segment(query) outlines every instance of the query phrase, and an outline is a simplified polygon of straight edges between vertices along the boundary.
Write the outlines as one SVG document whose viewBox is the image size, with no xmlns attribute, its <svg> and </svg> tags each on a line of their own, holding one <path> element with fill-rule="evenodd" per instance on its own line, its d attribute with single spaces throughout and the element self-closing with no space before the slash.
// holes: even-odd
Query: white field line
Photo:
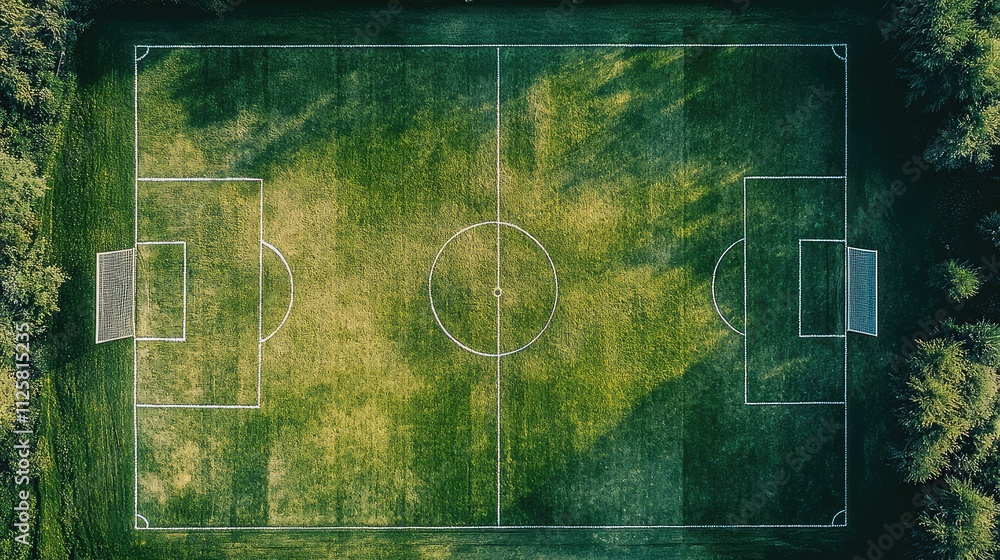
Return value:
<svg viewBox="0 0 1000 560">
<path fill-rule="evenodd" d="M 259 340 L 262 344 L 266 342 L 276 334 L 284 325 L 290 315 L 294 302 L 294 278 L 289 264 L 281 252 L 276 247 L 269 243 L 262 241 L 262 244 L 271 250 L 280 258 L 286 269 L 290 284 L 290 297 L 287 309 L 283 318 L 277 327 L 267 336 Z"/>
<path fill-rule="evenodd" d="M 802 245 L 804 242 L 817 243 L 844 243 L 846 248 L 846 241 L 842 239 L 828 239 L 806 238 L 800 238 L 798 241 L 798 336 L 801 338 L 841 338 L 846 337 L 847 328 L 844 333 L 836 334 L 803 334 L 802 329 Z M 847 318 L 845 315 L 845 328 L 847 323 Z"/>
<path fill-rule="evenodd" d="M 471 348 L 460 341 L 447 330 L 436 311 L 433 295 L 433 281 L 436 265 L 447 246 L 455 239 L 464 233 L 478 227 L 493 225 L 495 221 L 487 221 L 468 226 L 455 233 L 441 246 L 432 263 L 428 278 L 428 295 L 433 316 L 440 328 L 448 338 L 458 346 L 471 353 L 485 357 L 502 357 L 521 352 L 533 344 L 541 337 L 551 324 L 558 302 L 559 293 L 558 286 L 558 277 L 553 260 L 547 250 L 538 239 L 519 226 L 508 222 L 500 222 L 500 225 L 515 229 L 527 237 L 543 251 L 549 263 L 553 275 L 554 287 L 554 298 L 549 316 L 545 324 L 540 330 L 535 337 L 519 348 L 498 353 L 484 352 Z"/>
<path fill-rule="evenodd" d="M 744 334 L 749 332 L 749 326 L 747 314 L 748 305 L 747 298 L 748 274 L 747 249 L 748 245 L 747 232 L 747 181 L 752 180 L 846 180 L 845 175 L 792 175 L 786 176 L 761 175 L 757 176 L 744 176 L 743 181 L 744 272 Z M 749 386 L 748 353 L 749 337 L 745 334 L 744 339 L 744 405 L 769 406 L 822 405 L 842 405 L 846 407 L 846 393 L 843 401 L 749 401 Z M 843 338 L 845 342 L 845 365 L 846 363 L 846 336 L 838 336 L 834 338 Z M 799 298 L 801 299 L 801 274 L 799 280 Z M 800 321 L 801 321 L 801 300 L 799 305 Z M 801 271 L 801 241 L 800 243 L 800 267 Z M 799 335 L 805 338 L 812 338 L 812 336 L 805 336 Z M 846 205 L 845 207 L 845 225 L 846 223 Z M 801 323 L 799 328 L 801 334 Z"/>
<path fill-rule="evenodd" d="M 133 525 L 138 530 L 139 502 L 138 461 L 138 411 L 137 406 L 138 398 L 137 342 L 133 337 L 133 435 L 134 469 L 133 473 L 134 507 Z M 138 101 L 138 48 L 134 48 L 133 56 L 134 60 L 134 101 L 133 105 L 134 113 L 134 239 L 133 249 L 137 249 L 138 237 L 138 206 L 139 164 Z M 133 286 L 135 281 L 135 265 L 133 271 Z M 133 306 L 135 303 L 135 299 L 133 294 Z M 135 322 L 135 312 L 132 318 Z"/>
<path fill-rule="evenodd" d="M 721 44 L 693 43 L 579 43 L 564 44 L 544 43 L 535 44 L 507 43 L 448 44 L 442 43 L 430 43 L 428 44 L 258 44 L 169 44 L 153 45 L 137 44 L 135 48 L 164 49 L 207 49 L 218 48 L 229 49 L 252 48 L 279 48 L 283 49 L 312 48 L 348 49 L 359 48 L 637 48 L 740 48 L 747 47 L 800 48 L 817 47 L 828 48 L 836 46 L 846 47 L 846 43 L 725 43 Z"/>
<path fill-rule="evenodd" d="M 500 48 L 497 46 L 496 53 L 496 199 L 496 286 L 497 294 L 501 293 L 501 172 L 500 166 L 501 148 L 500 144 L 501 140 L 501 61 Z M 502 482 L 501 463 L 501 436 L 502 432 L 501 417 L 501 296 L 497 296 L 496 301 L 496 448 L 497 459 L 496 466 L 496 492 L 497 496 L 496 513 L 496 525 L 500 526 L 502 522 L 501 511 L 501 486 Z"/>
<path fill-rule="evenodd" d="M 182 300 L 183 304 L 182 323 L 182 337 L 137 337 L 136 340 L 141 341 L 186 342 L 187 296 L 187 248 L 186 241 L 137 241 L 135 246 L 146 245 L 181 245 L 183 253 L 182 276 Z"/>
<path fill-rule="evenodd" d="M 713 304 L 718 315 L 723 322 L 734 332 L 742 336 L 746 336 L 745 334 L 734 327 L 725 317 L 721 311 L 717 303 L 716 292 L 715 288 L 717 271 L 722 261 L 730 250 L 738 244 L 744 241 L 744 239 L 739 239 L 731 244 L 721 255 L 716 263 L 712 274 L 711 289 Z"/>
<path fill-rule="evenodd" d="M 136 527 L 139 528 L 138 525 L 138 520 L 142 520 L 145 524 L 145 527 L 140 528 L 143 529 L 150 529 L 150 524 L 148 519 L 142 515 L 140 514 L 135 514 L 136 519 L 137 517 L 136 523 Z"/>
<path fill-rule="evenodd" d="M 843 180 L 845 177 L 841 175 L 835 176 L 815 176 L 798 175 L 794 176 L 748 176 L 744 177 L 744 185 L 747 180 Z"/>
<path fill-rule="evenodd" d="M 644 530 L 667 529 L 756 529 L 779 528 L 840 528 L 844 527 L 827 524 L 771 524 L 749 525 L 704 524 L 700 525 L 500 525 L 436 526 L 252 526 L 234 527 L 230 526 L 210 527 L 162 527 L 136 528 L 142 530 L 169 532 L 179 531 L 188 532 L 271 531 L 354 531 L 391 532 L 400 531 L 431 531 L 438 532 L 500 530 L 540 530 L 544 529 L 561 530 Z"/>
<path fill-rule="evenodd" d="M 800 334 L 798 338 L 844 338 L 847 336 L 844 334 Z"/>
<path fill-rule="evenodd" d="M 270 44 L 135 45 L 134 56 L 136 62 L 134 70 L 135 168 L 135 240 L 138 241 L 138 182 L 143 181 L 209 181 L 260 180 L 249 178 L 202 178 L 188 179 L 166 178 L 138 178 L 138 61 L 148 55 L 150 49 L 255 48 L 519 48 L 628 47 L 662 48 L 829 47 L 845 62 L 845 101 L 844 176 L 744 177 L 744 328 L 747 324 L 747 310 L 746 179 L 843 179 L 845 183 L 845 243 L 847 239 L 847 96 L 847 43 L 733 43 L 729 44 L 633 43 L 522 44 L 386 44 L 352 45 L 308 44 L 292 45 Z M 493 529 L 555 529 L 578 530 L 613 529 L 676 529 L 721 528 L 726 529 L 795 528 L 828 528 L 836 525 L 797 524 L 726 525 L 722 524 L 684 525 L 563 525 L 457 526 L 451 527 L 431 526 L 381 527 L 354 526 L 350 527 L 284 527 L 268 526 L 246 527 L 191 527 L 153 528 L 148 526 L 148 521 L 143 517 L 148 527 L 142 528 L 135 524 L 136 530 L 171 531 L 325 531 L 358 530 L 387 531 L 455 531 Z M 845 402 L 785 403 L 747 403 L 748 385 L 746 367 L 747 350 L 745 333 L 744 362 L 745 370 L 744 389 L 745 403 L 755 405 L 844 404 L 845 446 L 844 488 L 845 508 L 834 517 L 844 514 L 843 526 L 847 526 L 847 393 L 847 349 L 845 336 Z M 138 432 L 136 404 L 133 409 L 134 456 L 135 460 L 134 481 L 135 515 L 139 519 L 138 508 Z M 134 373 L 134 404 L 137 403 L 137 347 L 133 342 Z M 259 348 L 258 371 L 258 407 L 260 403 L 260 352 Z M 844 46 L 845 54 L 842 58 L 835 50 L 836 46 Z M 143 57 L 136 57 L 138 48 L 146 48 Z M 261 216 L 261 240 L 263 243 L 263 229 Z M 558 279 L 556 278 L 556 293 L 558 298 Z M 263 187 L 261 183 L 261 201 L 263 198 Z M 449 334 L 453 341 L 464 347 Z"/>
<path fill-rule="evenodd" d="M 837 52 L 836 47 L 840 45 L 831 45 L 831 51 L 832 49 L 834 55 L 838 58 L 845 62 L 846 62 L 846 55 L 842 56 Z M 845 46 L 845 51 L 846 49 L 846 45 L 842 45 Z"/>
<path fill-rule="evenodd" d="M 186 242 L 183 245 L 183 305 L 182 328 L 182 336 L 186 341 L 187 308 L 187 295 L 188 291 L 187 284 L 188 277 L 187 264 L 187 247 Z"/>
<path fill-rule="evenodd" d="M 497 503 L 496 512 L 497 526 L 501 526 L 501 485 L 502 481 L 501 474 L 501 432 L 502 428 L 501 421 L 501 355 L 496 355 L 496 368 L 497 420 L 497 444 L 496 481 Z M 500 316 L 500 305 L 499 298 L 497 298 L 497 309 L 498 327 Z M 499 335 L 498 337 L 497 353 L 500 354 Z"/>
<path fill-rule="evenodd" d="M 262 340 L 263 288 L 263 252 L 264 244 L 263 211 L 263 200 L 264 196 L 263 187 L 263 179 L 258 179 L 259 183 L 259 226 L 258 249 L 259 266 L 258 291 L 258 357 L 257 380 L 257 407 L 260 408 L 262 401 L 262 354 L 263 344 Z"/>
<path fill-rule="evenodd" d="M 156 337 L 136 337 L 137 342 L 138 341 L 167 342 L 186 342 L 186 338 Z"/>
<path fill-rule="evenodd" d="M 848 111 L 849 95 L 848 72 L 848 46 L 845 42 L 843 59 L 844 65 L 844 161 L 843 165 L 844 185 L 844 235 L 845 247 L 848 243 L 848 197 L 849 189 L 848 176 L 849 172 L 848 165 Z M 848 391 L 848 339 L 844 337 L 844 379 L 843 383 L 844 417 L 844 511 L 844 526 L 848 525 L 848 471 L 849 467 L 848 454 Z M 845 295 L 844 299 L 845 311 L 845 322 L 847 319 L 848 301 L 846 295 L 847 270 L 848 264 L 845 250 Z"/>
<path fill-rule="evenodd" d="M 851 282 L 850 265 L 851 247 L 845 243 L 846 250 L 844 270 L 845 278 L 845 321 L 847 328 L 847 332 L 853 332 L 850 327 L 851 323 L 851 308 L 849 300 L 851 293 Z"/>
<path fill-rule="evenodd" d="M 811 406 L 820 405 L 842 406 L 846 403 L 842 401 L 765 401 L 763 402 L 746 402 L 745 405 L 752 406 L 784 406 L 807 405 Z"/>
<path fill-rule="evenodd" d="M 747 218 L 747 179 L 743 178 L 743 252 L 744 284 L 743 288 L 744 302 L 744 322 L 743 320 L 744 336 L 744 404 L 749 403 L 748 388 L 748 372 L 747 368 L 748 358 L 748 338 L 745 333 L 749 332 L 748 315 L 748 259 Z"/>
<path fill-rule="evenodd" d="M 258 405 L 229 405 L 207 404 L 151 404 L 141 403 L 136 405 L 137 408 L 162 409 L 243 409 L 254 410 L 262 408 Z"/>
<path fill-rule="evenodd" d="M 842 527 L 847 525 L 837 525 L 836 522 L 837 518 L 842 514 L 846 514 L 846 509 L 844 509 L 839 511 L 832 517 L 830 525 L 833 526 L 840 526 Z"/>
<path fill-rule="evenodd" d="M 139 177 L 136 181 L 143 182 L 207 182 L 211 181 L 226 182 L 253 181 L 262 182 L 262 179 L 249 177 L 189 177 L 182 178 L 172 177 Z"/>
</svg>

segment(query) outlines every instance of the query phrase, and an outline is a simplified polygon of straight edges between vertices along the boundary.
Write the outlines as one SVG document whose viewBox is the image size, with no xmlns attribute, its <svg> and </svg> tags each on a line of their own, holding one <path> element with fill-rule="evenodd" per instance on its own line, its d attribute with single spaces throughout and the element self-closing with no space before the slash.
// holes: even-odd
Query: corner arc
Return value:
<svg viewBox="0 0 1000 560">
<path fill-rule="evenodd" d="M 847 511 L 846 509 L 842 509 L 834 515 L 831 521 L 830 526 L 846 526 L 846 515 Z M 837 519 L 843 515 L 845 520 L 844 523 L 837 525 Z"/>
</svg>

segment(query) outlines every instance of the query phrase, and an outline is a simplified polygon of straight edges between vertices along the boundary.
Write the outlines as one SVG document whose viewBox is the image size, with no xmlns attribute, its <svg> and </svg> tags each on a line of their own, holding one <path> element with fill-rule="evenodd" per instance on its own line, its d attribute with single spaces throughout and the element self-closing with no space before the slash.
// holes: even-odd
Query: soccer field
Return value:
<svg viewBox="0 0 1000 560">
<path fill-rule="evenodd" d="M 135 47 L 134 489 L 136 529 L 393 529 L 410 528 L 838 526 L 847 525 L 847 382 L 849 353 L 847 201 L 847 48 L 825 45 L 790 45 L 142 46 Z"/>
</svg>

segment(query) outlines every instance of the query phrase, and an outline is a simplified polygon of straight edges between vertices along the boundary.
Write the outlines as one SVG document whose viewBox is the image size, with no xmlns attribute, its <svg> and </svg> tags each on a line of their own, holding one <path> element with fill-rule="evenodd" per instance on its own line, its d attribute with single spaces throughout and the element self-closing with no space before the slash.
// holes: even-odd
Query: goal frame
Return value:
<svg viewBox="0 0 1000 560">
<path fill-rule="evenodd" d="M 848 246 L 847 249 L 847 262 L 845 284 L 846 282 L 847 310 L 846 322 L 847 331 L 874 337 L 878 337 L 878 250 L 866 249 Z M 853 292 L 853 284 L 851 275 L 853 255 L 871 255 L 873 259 L 872 266 L 874 273 L 871 278 L 871 282 L 873 291 L 872 318 L 872 327 L 871 331 L 852 328 Z"/>
<path fill-rule="evenodd" d="M 95 265 L 95 343 L 99 344 L 127 338 L 135 338 L 135 290 L 136 252 L 134 247 L 125 249 L 96 253 Z M 125 322 L 120 332 L 115 332 L 113 337 L 101 337 L 102 327 L 107 325 L 102 321 L 102 291 L 106 288 L 102 271 L 102 257 L 110 259 L 119 256 L 126 256 L 131 259 L 130 266 L 125 266 L 125 271 L 131 278 L 125 278 L 123 294 L 122 316 Z"/>
</svg>

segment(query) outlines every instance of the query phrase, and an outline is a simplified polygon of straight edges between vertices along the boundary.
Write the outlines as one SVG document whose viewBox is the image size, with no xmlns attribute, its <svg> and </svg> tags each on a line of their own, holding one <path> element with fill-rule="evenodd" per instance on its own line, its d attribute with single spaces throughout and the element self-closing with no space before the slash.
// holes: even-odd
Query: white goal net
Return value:
<svg viewBox="0 0 1000 560">
<path fill-rule="evenodd" d="M 848 247 L 848 330 L 854 332 L 870 335 L 877 336 L 877 321 L 878 317 L 877 302 L 877 289 L 878 285 L 877 270 L 877 251 Z"/>
<path fill-rule="evenodd" d="M 135 252 L 134 249 L 97 253 L 96 296 L 96 343 L 101 343 L 134 336 L 134 274 Z"/>
</svg>

